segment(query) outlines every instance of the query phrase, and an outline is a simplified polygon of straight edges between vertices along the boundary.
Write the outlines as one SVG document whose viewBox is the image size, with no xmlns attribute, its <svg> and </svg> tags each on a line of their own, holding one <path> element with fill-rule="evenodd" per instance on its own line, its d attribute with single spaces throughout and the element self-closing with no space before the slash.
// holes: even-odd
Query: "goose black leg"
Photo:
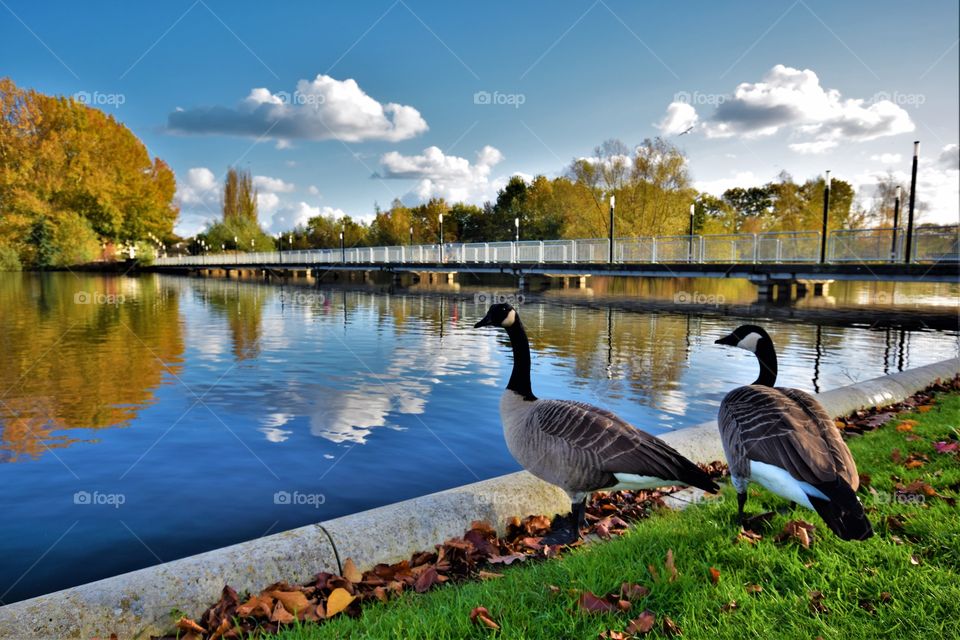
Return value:
<svg viewBox="0 0 960 640">
<path fill-rule="evenodd" d="M 579 538 L 579 533 L 586 525 L 586 498 L 583 498 L 579 503 L 575 503 L 572 508 L 572 512 L 575 517 L 577 531 Z"/>
<path fill-rule="evenodd" d="M 747 492 L 737 494 L 738 511 L 737 520 L 738 524 L 743 525 L 745 519 L 744 514 L 744 508 L 747 498 Z"/>
<path fill-rule="evenodd" d="M 571 512 L 563 516 L 556 516 L 551 524 L 551 532 L 542 538 L 542 543 L 546 545 L 566 545 L 576 543 L 580 538 L 580 529 L 579 524 L 582 517 L 585 521 L 585 502 L 571 504 Z"/>
</svg>

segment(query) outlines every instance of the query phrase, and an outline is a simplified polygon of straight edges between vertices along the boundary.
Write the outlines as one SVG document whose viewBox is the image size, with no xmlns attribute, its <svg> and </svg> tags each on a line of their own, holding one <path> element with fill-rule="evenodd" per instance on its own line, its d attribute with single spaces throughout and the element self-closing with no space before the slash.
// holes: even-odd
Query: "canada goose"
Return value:
<svg viewBox="0 0 960 640">
<path fill-rule="evenodd" d="M 663 486 L 692 485 L 713 493 L 719 489 L 707 474 L 664 442 L 634 427 L 610 412 L 582 402 L 538 399 L 532 392 L 530 374 L 531 360 L 529 342 L 517 311 L 510 304 L 494 304 L 474 327 L 495 326 L 504 327 L 510 339 L 514 357 L 512 373 L 500 403 L 500 412 L 507 446 L 514 458 L 532 474 L 563 489 L 571 499 L 571 513 L 555 519 L 551 533 L 543 539 L 546 544 L 568 544 L 580 539 L 580 529 L 585 523 L 585 500 L 592 491 L 608 489 L 645 489 Z"/>
<path fill-rule="evenodd" d="M 725 395 L 719 411 L 719 427 L 733 485 L 738 493 L 738 519 L 742 524 L 749 480 L 754 480 L 777 495 L 816 511 L 836 535 L 845 540 L 862 540 L 872 536 L 872 528 L 855 493 L 859 485 L 859 478 L 854 460 L 833 421 L 820 403 L 805 391 L 774 386 L 777 376 L 777 360 L 773 341 L 763 328 L 753 325 L 744 325 L 714 343 L 742 348 L 755 354 L 760 364 L 760 375 L 753 384 L 736 388 Z"/>
</svg>

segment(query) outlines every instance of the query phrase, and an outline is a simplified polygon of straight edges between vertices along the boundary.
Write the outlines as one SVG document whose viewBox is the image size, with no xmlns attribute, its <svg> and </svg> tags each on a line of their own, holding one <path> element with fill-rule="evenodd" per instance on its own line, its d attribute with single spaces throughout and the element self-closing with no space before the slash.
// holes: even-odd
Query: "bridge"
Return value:
<svg viewBox="0 0 960 640">
<path fill-rule="evenodd" d="M 957 227 L 918 228 L 911 239 L 908 262 L 904 233 L 890 229 L 839 230 L 830 232 L 823 247 L 820 232 L 790 232 L 626 238 L 499 242 L 437 244 L 192 255 L 161 257 L 151 267 L 161 271 L 224 271 L 304 272 L 314 277 L 336 271 L 446 273 L 451 281 L 458 272 L 515 274 L 523 285 L 524 276 L 539 275 L 553 277 L 623 276 L 713 278 L 745 278 L 758 285 L 760 297 L 780 295 L 784 287 L 795 287 L 800 296 L 810 287 L 816 295 L 832 280 L 873 280 L 911 282 L 960 282 L 960 245 Z"/>
</svg>

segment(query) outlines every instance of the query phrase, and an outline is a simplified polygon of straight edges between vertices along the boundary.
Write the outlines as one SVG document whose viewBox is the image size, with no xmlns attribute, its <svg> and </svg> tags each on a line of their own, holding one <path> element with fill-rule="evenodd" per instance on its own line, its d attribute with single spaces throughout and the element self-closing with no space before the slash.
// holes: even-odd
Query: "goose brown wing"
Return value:
<svg viewBox="0 0 960 640">
<path fill-rule="evenodd" d="M 837 466 L 836 473 L 849 484 L 855 492 L 859 486 L 859 477 L 855 462 L 849 449 L 836 426 L 834 421 L 822 405 L 810 394 L 802 390 L 790 388 L 776 388 L 782 393 L 792 400 L 807 413 L 811 421 L 815 422 Z"/>
<path fill-rule="evenodd" d="M 758 385 L 749 385 L 731 391 L 722 403 L 720 421 L 724 442 L 750 459 L 774 465 L 787 470 L 793 477 L 814 485 L 835 480 L 838 476 L 848 481 L 848 468 L 853 468 L 852 459 L 842 440 L 838 443 L 831 438 L 832 433 L 825 429 L 824 418 L 829 419 L 813 398 L 790 395 L 779 389 Z"/>
<path fill-rule="evenodd" d="M 596 469 L 609 473 L 625 473 L 652 476 L 668 480 L 676 480 L 714 492 L 718 488 L 702 470 L 660 439 L 634 427 L 611 412 L 586 403 L 561 400 L 541 400 L 532 415 L 541 431 L 560 440 Z"/>
</svg>

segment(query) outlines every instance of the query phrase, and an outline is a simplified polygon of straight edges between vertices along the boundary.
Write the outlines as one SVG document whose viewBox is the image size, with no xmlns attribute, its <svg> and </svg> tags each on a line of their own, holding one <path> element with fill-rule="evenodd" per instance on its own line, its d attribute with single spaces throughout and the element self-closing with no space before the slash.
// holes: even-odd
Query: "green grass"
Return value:
<svg viewBox="0 0 960 640">
<path fill-rule="evenodd" d="M 624 630 L 629 619 L 648 608 L 659 616 L 652 637 L 660 636 L 660 615 L 670 616 L 682 629 L 684 638 L 830 638 L 922 637 L 939 639 L 960 637 L 960 508 L 933 497 L 920 504 L 903 504 L 863 494 L 877 535 L 864 543 L 843 542 L 834 537 L 814 513 L 801 508 L 774 518 L 762 541 L 754 545 L 734 544 L 736 501 L 732 489 L 725 487 L 721 499 L 677 512 L 664 510 L 614 541 L 586 546 L 565 555 L 562 559 L 507 568 L 502 579 L 445 586 L 424 595 L 408 594 L 386 604 L 367 605 L 359 619 L 341 618 L 320 625 L 308 624 L 282 631 L 276 640 L 312 640 L 325 638 L 482 638 L 497 635 L 504 638 L 594 638 L 605 629 Z M 872 485 L 882 497 L 892 494 L 894 473 L 905 483 L 921 477 L 944 495 L 956 497 L 960 468 L 953 456 L 934 452 L 931 442 L 946 439 L 960 424 L 960 395 L 939 396 L 936 407 L 927 413 L 905 414 L 888 425 L 849 442 L 861 472 L 872 475 Z M 600 595 L 616 590 L 626 580 L 650 586 L 652 593 L 623 614 L 588 615 L 578 610 L 572 590 L 589 590 Z M 794 543 L 774 543 L 773 538 L 788 520 L 800 518 L 817 525 L 815 544 L 808 550 Z M 662 577 L 666 550 L 673 549 L 680 576 L 675 582 L 653 582 L 646 565 L 655 563 Z M 781 499 L 760 489 L 752 491 L 746 508 L 752 513 L 785 506 Z M 905 458 L 913 450 L 928 455 L 931 462 L 911 471 L 891 461 L 891 449 L 899 448 Z M 474 606 L 485 606 L 502 628 L 498 633 L 470 623 L 469 613 Z M 912 442 L 894 428 L 905 417 L 919 421 L 912 431 L 921 438 Z M 827 613 L 811 612 L 808 593 L 822 591 Z M 898 514 L 906 521 L 903 530 L 888 530 L 885 517 Z M 720 570 L 719 584 L 713 586 L 708 574 L 710 566 Z M 734 599 L 740 608 L 724 614 L 719 608 Z M 751 595 L 744 587 L 758 583 L 763 591 Z M 873 614 L 860 606 L 862 598 L 873 602 Z M 558 595 L 550 594 L 548 584 L 562 588 Z M 883 591 L 890 594 L 887 602 L 880 602 Z"/>
</svg>

